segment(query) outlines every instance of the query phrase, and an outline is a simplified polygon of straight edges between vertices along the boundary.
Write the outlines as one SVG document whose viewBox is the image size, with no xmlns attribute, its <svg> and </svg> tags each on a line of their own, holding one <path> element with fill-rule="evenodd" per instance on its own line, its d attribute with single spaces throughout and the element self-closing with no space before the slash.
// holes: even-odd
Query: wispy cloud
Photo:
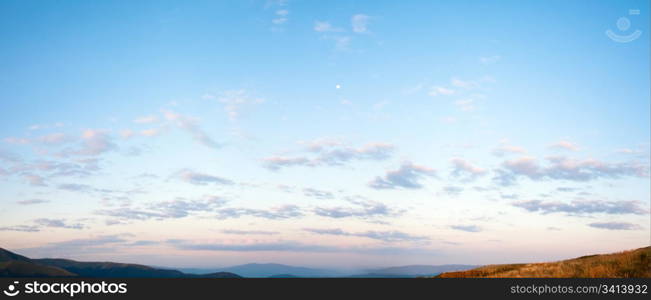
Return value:
<svg viewBox="0 0 651 300">
<path fill-rule="evenodd" d="M 476 225 L 451 225 L 450 228 L 456 230 L 468 232 L 478 232 L 482 231 L 481 227 L 480 227 Z"/>
<path fill-rule="evenodd" d="M 33 221 L 38 225 L 45 227 L 61 228 L 72 229 L 84 229 L 85 227 L 82 223 L 69 224 L 65 221 L 67 220 L 61 219 L 40 218 Z"/>
<path fill-rule="evenodd" d="M 207 174 L 198 172 L 188 169 L 184 169 L 175 173 L 173 176 L 176 177 L 185 182 L 197 185 L 215 184 L 226 185 L 231 185 L 235 183 L 228 179 L 221 177 Z"/>
<path fill-rule="evenodd" d="M 252 96 L 250 92 L 243 89 L 231 90 L 225 91 L 216 95 L 212 95 L 208 94 L 203 96 L 204 99 L 215 100 L 223 105 L 225 111 L 228 117 L 232 122 L 240 118 L 246 110 L 263 103 L 266 101 L 264 98 Z"/>
<path fill-rule="evenodd" d="M 10 226 L 0 227 L 0 231 L 8 231 L 27 232 L 36 232 L 40 231 L 40 227 L 33 225 L 18 225 L 14 226 Z"/>
<path fill-rule="evenodd" d="M 219 219 L 239 218 L 243 216 L 248 216 L 274 220 L 278 220 L 302 217 L 304 214 L 301 208 L 295 205 L 281 205 L 283 206 L 274 207 L 267 209 L 238 208 L 224 208 L 216 211 L 216 218 Z"/>
<path fill-rule="evenodd" d="M 614 230 L 640 230 L 643 228 L 640 226 L 635 224 L 624 222 L 594 222 L 596 223 L 592 223 L 588 224 L 588 226 L 601 229 Z"/>
<path fill-rule="evenodd" d="M 581 149 L 576 143 L 569 141 L 565 140 L 561 140 L 561 141 L 555 143 L 551 145 L 550 144 L 550 148 L 557 149 L 573 151 L 578 151 Z"/>
<path fill-rule="evenodd" d="M 531 212 L 539 212 L 543 214 L 558 213 L 565 213 L 569 215 L 580 215 L 595 214 L 599 213 L 617 215 L 629 214 L 642 215 L 649 214 L 649 210 L 642 207 L 638 201 L 613 201 L 591 200 L 575 200 L 569 203 L 559 202 L 546 202 L 538 200 L 529 200 L 531 201 L 514 202 L 513 206 L 521 208 Z"/>
<path fill-rule="evenodd" d="M 29 199 L 25 200 L 20 200 L 15 203 L 17 203 L 21 205 L 32 205 L 48 203 L 50 202 L 49 200 L 39 199 Z"/>
<path fill-rule="evenodd" d="M 170 122 L 179 128 L 187 132 L 192 136 L 194 140 L 205 146 L 212 148 L 218 148 L 222 146 L 213 140 L 205 131 L 199 127 L 198 123 L 198 119 L 193 117 L 188 116 L 168 110 L 164 110 L 163 114 L 166 120 Z"/>
<path fill-rule="evenodd" d="M 488 171 L 484 168 L 479 167 L 464 159 L 456 157 L 450 160 L 453 166 L 452 170 L 451 175 L 455 177 L 462 178 L 466 181 L 470 181 L 474 180 L 479 177 L 486 175 Z"/>
<path fill-rule="evenodd" d="M 334 199 L 334 195 L 332 192 L 310 188 L 303 188 L 303 193 L 305 196 L 323 200 L 331 199 Z"/>
<path fill-rule="evenodd" d="M 245 230 L 229 229 L 225 229 L 220 231 L 223 232 L 221 233 L 236 235 L 275 235 L 280 233 L 276 231 L 253 230 Z"/>
<path fill-rule="evenodd" d="M 502 165 L 502 169 L 497 171 L 497 175 L 494 179 L 502 185 L 509 185 L 514 183 L 518 177 L 524 177 L 534 180 L 557 180 L 588 181 L 603 178 L 637 177 L 644 178 L 649 177 L 649 166 L 639 162 L 611 163 L 601 161 L 594 159 L 586 159 L 582 160 L 559 156 L 548 157 L 549 166 L 542 166 L 535 157 L 526 156 L 521 158 L 505 161 Z"/>
<path fill-rule="evenodd" d="M 371 160 L 376 161 L 387 160 L 393 153 L 395 148 L 393 145 L 384 143 L 369 143 L 359 147 L 353 147 L 347 146 L 340 142 L 334 142 L 330 140 L 319 140 L 308 143 L 303 151 L 304 155 L 292 157 L 284 156 L 272 156 L 263 159 L 263 163 L 266 168 L 275 171 L 285 167 L 296 166 L 305 166 L 312 167 L 324 165 L 329 166 L 340 166 L 355 161 Z"/>
<path fill-rule="evenodd" d="M 371 19 L 368 15 L 362 14 L 356 14 L 351 17 L 351 21 L 352 31 L 356 33 L 362 34 L 369 33 L 368 26 Z"/>
<path fill-rule="evenodd" d="M 321 235 L 329 235 L 344 236 L 361 237 L 388 242 L 420 241 L 427 240 L 430 238 L 423 236 L 418 236 L 399 231 L 376 231 L 354 232 L 348 232 L 341 229 L 326 229 L 306 228 L 302 230 L 309 232 Z"/>
<path fill-rule="evenodd" d="M 419 189 L 423 187 L 420 181 L 426 177 L 436 177 L 436 172 L 434 169 L 424 166 L 417 165 L 411 162 L 407 161 L 401 165 L 400 169 L 388 171 L 384 177 L 377 177 L 368 184 L 372 189 L 395 189 L 399 188 L 414 189 Z"/>
<path fill-rule="evenodd" d="M 337 219 L 342 218 L 359 218 L 364 219 L 382 217 L 390 217 L 399 216 L 403 212 L 391 208 L 381 202 L 373 201 L 351 201 L 354 206 L 350 206 L 344 207 L 340 206 L 330 207 L 325 207 L 321 206 L 314 208 L 314 213 L 319 216 L 333 218 Z"/>
<path fill-rule="evenodd" d="M 335 27 L 329 22 L 325 21 L 315 21 L 313 29 L 317 32 L 339 32 L 343 31 L 343 29 Z"/>
<path fill-rule="evenodd" d="M 485 64 L 494 64 L 498 62 L 501 58 L 502 57 L 498 55 L 494 55 L 492 56 L 480 57 L 479 59 L 480 63 Z"/>
</svg>

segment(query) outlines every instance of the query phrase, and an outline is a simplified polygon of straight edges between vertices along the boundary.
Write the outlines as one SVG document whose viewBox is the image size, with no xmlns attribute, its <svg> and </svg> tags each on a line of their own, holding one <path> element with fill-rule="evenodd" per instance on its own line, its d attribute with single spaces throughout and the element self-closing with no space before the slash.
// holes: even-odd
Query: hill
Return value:
<svg viewBox="0 0 651 300">
<path fill-rule="evenodd" d="M 407 277 L 430 276 L 439 274 L 445 272 L 466 270 L 479 267 L 475 265 L 410 265 L 406 266 L 401 266 L 368 270 L 366 274 L 356 275 L 352 277 L 365 277 L 369 278 L 380 277 Z"/>
<path fill-rule="evenodd" d="M 0 277 L 73 277 L 77 275 L 75 274 L 60 268 L 41 265 L 27 261 L 17 260 L 9 260 L 0 262 Z"/>
<path fill-rule="evenodd" d="M 542 263 L 514 264 L 490 265 L 470 270 L 458 272 L 449 272 L 440 274 L 435 278 L 643 278 L 647 278 L 651 277 L 651 247 L 647 247 L 638 249 L 611 254 L 591 255 L 556 262 Z"/>
<path fill-rule="evenodd" d="M 108 262 L 82 262 L 65 259 L 31 259 L 0 248 L 0 277 L 75 277 L 114 278 L 242 278 L 239 275 L 226 272 L 219 272 L 207 274 L 186 274 L 177 270 L 161 269 L 151 267 L 143 265 Z"/>
<path fill-rule="evenodd" d="M 300 267 L 278 264 L 268 263 L 266 264 L 254 263 L 249 264 L 239 265 L 221 269 L 219 271 L 239 274 L 245 277 L 260 277 L 260 278 L 272 276 L 280 274 L 290 275 L 298 277 L 338 277 L 343 275 L 335 271 L 324 269 L 319 269 Z"/>
</svg>

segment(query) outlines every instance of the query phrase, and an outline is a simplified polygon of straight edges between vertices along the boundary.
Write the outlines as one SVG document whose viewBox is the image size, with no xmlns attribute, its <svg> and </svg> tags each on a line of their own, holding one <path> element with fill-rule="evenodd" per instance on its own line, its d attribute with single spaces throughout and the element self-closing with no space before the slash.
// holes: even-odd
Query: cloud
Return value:
<svg viewBox="0 0 651 300">
<path fill-rule="evenodd" d="M 38 175 L 28 174 L 29 175 L 24 175 L 24 178 L 27 179 L 27 180 L 31 186 L 47 186 L 47 184 L 45 182 L 45 178 L 42 178 L 44 177 Z"/>
<path fill-rule="evenodd" d="M 146 220 L 155 218 L 158 219 L 163 219 L 167 217 L 167 216 L 157 212 L 143 210 L 126 207 L 123 207 L 115 209 L 104 209 L 96 210 L 94 214 L 100 215 L 114 217 L 125 220 Z"/>
<path fill-rule="evenodd" d="M 452 86 L 457 88 L 469 90 L 476 89 L 482 87 L 483 84 L 490 83 L 494 83 L 496 79 L 486 76 L 488 77 L 484 77 L 477 80 L 464 80 L 454 77 L 451 80 L 451 84 Z"/>
<path fill-rule="evenodd" d="M 73 257 L 85 254 L 107 252 L 115 252 L 115 247 L 128 241 L 123 238 L 130 235 L 126 234 L 117 234 L 115 235 L 101 235 L 94 237 L 70 240 L 50 243 L 40 247 L 17 249 L 18 252 L 31 257 L 33 256 L 42 257 Z"/>
<path fill-rule="evenodd" d="M 474 102 L 474 100 L 469 98 L 465 98 L 467 99 L 461 99 L 454 102 L 454 104 L 458 107 L 463 111 L 471 111 L 475 109 L 476 108 Z"/>
<path fill-rule="evenodd" d="M 245 110 L 256 105 L 264 103 L 265 99 L 257 97 L 251 96 L 249 92 L 245 90 L 241 89 L 239 90 L 231 90 L 223 92 L 217 96 L 213 95 L 205 95 L 204 98 L 207 99 L 215 99 L 224 106 L 224 109 L 228 116 L 230 120 L 234 121 L 240 118 Z"/>
<path fill-rule="evenodd" d="M 47 135 L 41 136 L 37 138 L 36 139 L 37 142 L 42 144 L 49 145 L 56 145 L 61 144 L 67 142 L 71 140 L 66 134 L 62 133 L 53 133 Z"/>
<path fill-rule="evenodd" d="M 252 230 L 242 230 L 230 229 L 226 229 L 221 231 L 221 232 L 226 234 L 241 235 L 274 235 L 279 234 L 279 232 L 273 231 Z"/>
<path fill-rule="evenodd" d="M 604 178 L 638 177 L 643 178 L 649 176 L 649 166 L 634 162 L 620 163 L 608 163 L 593 159 L 578 160 L 560 156 L 548 157 L 549 166 L 541 166 L 534 157 L 525 156 L 520 158 L 506 161 L 502 164 L 502 168 L 498 173 L 495 179 L 502 184 L 513 184 L 518 176 L 526 177 L 532 180 L 556 180 L 587 181 Z"/>
<path fill-rule="evenodd" d="M 477 82 L 473 81 L 466 81 L 456 78 L 452 78 L 451 80 L 451 84 L 456 87 L 466 89 L 472 89 L 478 87 L 478 86 Z"/>
<path fill-rule="evenodd" d="M 413 164 L 412 162 L 407 161 L 402 164 L 400 168 L 396 170 L 388 171 L 385 176 L 376 178 L 367 185 L 374 189 L 395 189 L 399 188 L 414 189 L 419 189 L 423 187 L 419 181 L 425 177 L 436 177 L 436 171 L 430 168 Z"/>
<path fill-rule="evenodd" d="M 471 181 L 487 174 L 487 170 L 483 168 L 477 166 L 461 158 L 452 158 L 451 161 L 453 167 L 451 175 L 455 177 L 462 177 L 466 179 L 464 180 Z"/>
<path fill-rule="evenodd" d="M 208 244 L 204 243 L 200 244 L 182 240 L 173 240 L 171 244 L 177 248 L 182 250 L 205 251 L 225 251 L 248 252 L 270 251 L 279 252 L 333 252 L 339 250 L 335 247 L 303 244 L 297 242 L 289 241 L 285 241 L 265 243 L 252 243 L 244 244 L 222 243 L 212 243 Z"/>
<path fill-rule="evenodd" d="M 36 232 L 40 231 L 39 227 L 38 226 L 24 225 L 16 225 L 18 226 L 14 226 L 0 227 L 0 231 L 8 231 L 27 232 Z"/>
<path fill-rule="evenodd" d="M 216 211 L 217 213 L 216 218 L 220 219 L 239 218 L 243 216 L 249 216 L 268 219 L 273 220 L 278 220 L 302 217 L 304 215 L 301 208 L 295 205 L 281 205 L 283 206 L 273 207 L 269 209 L 234 208 L 224 208 Z"/>
<path fill-rule="evenodd" d="M 351 21 L 352 31 L 360 34 L 369 33 L 368 26 L 369 23 L 371 18 L 367 15 L 363 14 L 356 14 L 351 17 Z"/>
<path fill-rule="evenodd" d="M 55 219 L 42 218 L 34 220 L 35 224 L 45 227 L 61 228 L 72 229 L 84 229 L 85 227 L 84 225 L 79 223 L 73 224 L 67 224 L 65 220 L 63 219 Z"/>
<path fill-rule="evenodd" d="M 50 202 L 49 200 L 37 199 L 30 199 L 26 200 L 20 200 L 16 202 L 17 204 L 24 205 L 32 205 L 48 203 Z"/>
<path fill-rule="evenodd" d="M 207 147 L 214 148 L 218 148 L 222 146 L 210 137 L 199 127 L 197 119 L 192 117 L 183 115 L 172 111 L 163 111 L 163 114 L 166 120 L 167 120 L 179 128 L 189 133 L 195 141 Z"/>
<path fill-rule="evenodd" d="M 293 157 L 279 156 L 268 157 L 263 159 L 263 164 L 265 168 L 275 171 L 285 167 L 298 166 L 305 166 L 312 167 L 324 165 L 331 166 L 341 166 L 354 161 L 362 161 L 366 160 L 379 161 L 388 159 L 393 153 L 395 149 L 394 145 L 383 143 L 369 143 L 357 148 L 353 147 L 347 146 L 340 142 L 331 140 L 318 140 L 306 143 L 307 145 L 303 151 L 307 155 Z"/>
<path fill-rule="evenodd" d="M 123 220 L 145 220 L 154 219 L 158 220 L 182 218 L 189 216 L 195 213 L 209 213 L 214 212 L 225 204 L 225 200 L 217 196 L 205 195 L 200 199 L 192 200 L 188 200 L 184 198 L 177 198 L 171 201 L 165 201 L 150 203 L 144 208 L 136 208 L 124 207 L 113 209 L 104 209 L 95 211 L 95 214 L 117 218 Z"/>
<path fill-rule="evenodd" d="M 400 215 L 403 211 L 397 211 L 388 207 L 384 204 L 376 201 L 352 201 L 350 202 L 356 206 L 352 207 L 317 207 L 313 210 L 315 214 L 319 216 L 333 218 L 337 219 L 342 218 L 358 218 L 365 219 L 379 217 L 391 217 Z"/>
<path fill-rule="evenodd" d="M 288 20 L 289 11 L 285 9 L 276 10 L 276 12 L 275 13 L 277 17 L 273 19 L 272 18 L 272 23 L 276 25 L 280 25 L 286 23 Z"/>
<path fill-rule="evenodd" d="M 355 232 L 357 233 L 343 231 L 342 229 L 322 229 L 306 228 L 302 230 L 309 232 L 322 235 L 350 236 L 357 237 L 363 237 L 381 241 L 386 242 L 394 242 L 415 241 L 419 241 L 428 240 L 429 238 L 422 236 L 417 236 L 402 232 L 398 231 L 377 231 Z"/>
<path fill-rule="evenodd" d="M 81 137 L 82 139 L 82 147 L 78 150 L 66 153 L 71 154 L 86 156 L 95 156 L 115 149 L 117 146 L 113 143 L 111 138 L 106 132 L 99 130 L 88 129 L 83 132 Z"/>
<path fill-rule="evenodd" d="M 556 190 L 560 192 L 575 192 L 579 190 L 578 188 L 566 187 L 557 187 Z"/>
<path fill-rule="evenodd" d="M 426 254 L 433 255 L 435 251 L 410 247 L 406 248 L 394 247 L 341 247 L 321 245 L 315 245 L 305 244 L 293 241 L 280 241 L 249 243 L 222 243 L 218 242 L 212 243 L 196 243 L 186 240 L 168 240 L 169 245 L 181 250 L 198 251 L 224 251 L 247 252 L 262 252 L 266 251 L 281 252 L 295 252 L 304 253 L 308 252 L 325 253 L 354 253 L 374 255 L 398 255 L 421 254 Z"/>
<path fill-rule="evenodd" d="M 84 184 L 61 184 L 56 187 L 59 189 L 69 191 L 85 192 L 89 192 L 93 190 L 94 190 L 91 186 Z"/>
<path fill-rule="evenodd" d="M 612 201 L 590 200 L 575 200 L 569 203 L 557 202 L 545 202 L 538 200 L 531 200 L 529 201 L 525 201 L 513 203 L 512 205 L 526 210 L 532 212 L 539 212 L 543 214 L 558 213 L 565 213 L 569 215 L 579 215 L 592 214 L 596 213 L 618 215 L 629 214 L 642 215 L 649 214 L 649 210 L 640 206 L 640 202 L 636 201 Z"/>
<path fill-rule="evenodd" d="M 451 196 L 457 196 L 461 194 L 464 190 L 465 189 L 461 187 L 451 186 L 446 186 L 442 188 L 443 192 Z"/>
<path fill-rule="evenodd" d="M 331 23 L 324 21 L 315 21 L 313 29 L 317 32 L 339 32 L 343 31 L 343 29 L 332 26 Z"/>
<path fill-rule="evenodd" d="M 226 185 L 230 185 L 234 184 L 234 182 L 225 178 L 220 177 L 206 174 L 197 172 L 187 169 L 182 169 L 174 175 L 185 182 L 197 185 L 215 184 Z"/>
<path fill-rule="evenodd" d="M 575 143 L 569 141 L 563 140 L 561 141 L 560 141 L 551 145 L 550 144 L 550 148 L 557 149 L 573 151 L 579 151 L 580 149 L 580 147 Z"/>
<path fill-rule="evenodd" d="M 304 188 L 303 190 L 303 194 L 308 197 L 310 197 L 324 200 L 329 199 L 334 199 L 334 194 L 330 192 L 311 188 Z"/>
<path fill-rule="evenodd" d="M 479 61 L 483 64 L 493 64 L 498 62 L 501 58 L 501 56 L 497 55 L 493 55 L 495 56 L 481 57 L 480 57 Z"/>
<path fill-rule="evenodd" d="M 55 128 L 59 128 L 65 126 L 65 124 L 61 122 L 55 122 L 57 123 L 49 124 L 34 124 L 28 127 L 27 129 L 31 131 L 38 130 Z"/>
<path fill-rule="evenodd" d="M 429 96 L 435 97 L 441 95 L 453 95 L 455 92 L 455 90 L 443 87 L 437 86 L 433 86 L 428 93 Z"/>
<path fill-rule="evenodd" d="M 643 228 L 640 226 L 635 224 L 623 222 L 595 222 L 597 223 L 592 223 L 588 224 L 588 226 L 601 229 L 614 230 L 640 230 Z"/>
<path fill-rule="evenodd" d="M 149 124 L 158 122 L 159 120 L 158 116 L 152 115 L 147 115 L 149 116 L 145 116 L 139 117 L 133 120 L 134 123 L 143 124 Z"/>
<path fill-rule="evenodd" d="M 511 145 L 506 141 L 502 141 L 499 146 L 492 151 L 492 154 L 496 156 L 501 157 L 510 154 L 524 154 L 527 152 L 524 148 L 517 146 Z"/>
<path fill-rule="evenodd" d="M 456 230 L 468 232 L 479 232 L 483 230 L 479 227 L 475 225 L 451 225 L 450 228 Z"/>
<path fill-rule="evenodd" d="M 225 200 L 217 196 L 204 196 L 203 199 L 197 200 L 187 200 L 183 198 L 178 198 L 174 200 L 154 203 L 149 205 L 149 209 L 160 213 L 160 215 L 166 218 L 180 218 L 185 217 L 194 212 L 211 212 L 218 208 L 223 206 L 226 202 Z"/>
</svg>

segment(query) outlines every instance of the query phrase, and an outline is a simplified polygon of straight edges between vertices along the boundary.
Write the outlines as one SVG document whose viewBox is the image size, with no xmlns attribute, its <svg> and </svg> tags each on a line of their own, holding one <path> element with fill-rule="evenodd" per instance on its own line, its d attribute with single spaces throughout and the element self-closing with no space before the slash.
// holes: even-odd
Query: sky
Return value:
<svg viewBox="0 0 651 300">
<path fill-rule="evenodd" d="M 645 247 L 650 245 L 650 26 L 648 1 L 262 1 L 8 1 L 0 2 L 0 246 L 30 257 L 61 257 L 82 260 L 106 260 L 175 267 L 217 267 L 256 262 L 347 269 L 416 264 L 484 264 L 545 261 Z"/>
</svg>

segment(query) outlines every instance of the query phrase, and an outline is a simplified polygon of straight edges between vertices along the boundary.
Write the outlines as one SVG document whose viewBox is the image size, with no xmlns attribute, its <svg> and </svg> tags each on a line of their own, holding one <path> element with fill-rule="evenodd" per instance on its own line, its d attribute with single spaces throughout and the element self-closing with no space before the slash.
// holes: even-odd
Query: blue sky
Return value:
<svg viewBox="0 0 651 300">
<path fill-rule="evenodd" d="M 296 1 L 68 1 L 61 3 L 3 1 L 0 5 L 0 219 L 0 246 L 36 257 L 53 256 L 81 259 L 105 259 L 173 266 L 224 266 L 250 262 L 268 262 L 348 268 L 405 264 L 492 263 L 551 260 L 649 245 L 650 52 L 648 1 L 407 1 Z M 641 29 L 639 38 L 622 44 L 605 35 L 609 28 L 623 37 Z"/>
</svg>

